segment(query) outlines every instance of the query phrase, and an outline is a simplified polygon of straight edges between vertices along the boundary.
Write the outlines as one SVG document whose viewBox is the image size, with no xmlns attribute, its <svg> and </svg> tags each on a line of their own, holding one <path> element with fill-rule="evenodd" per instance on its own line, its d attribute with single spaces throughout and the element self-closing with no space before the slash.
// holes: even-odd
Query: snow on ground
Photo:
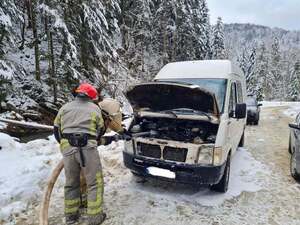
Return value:
<svg viewBox="0 0 300 225">
<path fill-rule="evenodd" d="M 255 192 L 264 188 L 268 182 L 264 179 L 260 179 L 267 176 L 269 170 L 261 163 L 253 158 L 247 149 L 241 148 L 237 151 L 232 160 L 231 169 L 231 178 L 228 192 L 225 194 L 216 193 L 211 191 L 206 187 L 194 189 L 189 188 L 185 185 L 170 185 L 170 183 L 165 183 L 158 182 L 158 185 L 144 185 L 142 186 L 132 181 L 130 173 L 125 176 L 124 171 L 118 173 L 122 167 L 122 156 L 121 152 L 123 147 L 121 142 L 109 147 L 109 151 L 103 147 L 99 149 L 104 161 L 104 170 L 107 170 L 114 175 L 114 180 L 122 186 L 127 185 L 129 189 L 126 188 L 126 192 L 144 192 L 145 195 L 154 195 L 159 198 L 170 198 L 170 200 L 181 200 L 185 202 L 198 204 L 206 206 L 217 206 L 222 204 L 226 200 L 228 200 L 240 195 L 243 192 Z M 108 161 L 115 163 L 112 163 L 107 164 Z M 112 183 L 109 179 L 107 183 Z M 159 187 L 161 184 L 163 188 Z M 163 187 L 167 184 L 166 188 Z"/>
<path fill-rule="evenodd" d="M 134 182 L 130 173 L 123 165 L 122 160 L 123 141 L 113 144 L 107 147 L 99 147 L 99 151 L 102 156 L 107 185 L 107 191 L 113 190 L 117 186 L 123 186 L 124 194 L 139 192 L 149 196 L 153 198 L 170 200 L 174 202 L 178 200 L 183 202 L 208 206 L 216 206 L 222 204 L 223 202 L 239 195 L 243 192 L 255 192 L 263 188 L 266 182 L 262 183 L 260 177 L 264 175 L 268 170 L 260 162 L 256 161 L 246 149 L 239 149 L 233 159 L 231 171 L 231 178 L 229 190 L 225 195 L 212 192 L 205 188 L 195 190 L 184 187 L 183 189 L 167 184 L 156 185 L 147 184 L 143 185 Z M 41 187 L 46 181 L 51 171 L 60 158 L 58 147 L 53 137 L 48 140 L 38 140 L 23 144 L 6 134 L 0 133 L 0 141 L 2 149 L 0 152 L 1 157 L 0 172 L 0 218 L 7 220 L 12 218 L 14 213 L 19 213 L 27 209 L 31 202 L 41 197 L 42 191 Z M 162 187 L 167 185 L 167 189 Z"/>
<path fill-rule="evenodd" d="M 171 211 L 180 209 L 181 206 L 187 206 L 196 207 L 199 205 L 216 208 L 221 208 L 229 202 L 233 201 L 244 192 L 249 193 L 259 193 L 266 190 L 270 187 L 271 177 L 275 176 L 269 174 L 270 168 L 265 164 L 255 159 L 250 151 L 244 148 L 240 148 L 233 157 L 231 167 L 231 175 L 229 189 L 226 194 L 221 194 L 210 191 L 208 188 L 190 188 L 190 187 L 155 181 L 150 181 L 146 183 L 137 183 L 128 170 L 123 166 L 122 152 L 124 144 L 120 141 L 107 147 L 99 147 L 105 178 L 105 206 L 110 216 L 117 216 L 119 212 L 124 216 L 113 217 L 109 220 L 117 221 L 116 225 L 125 222 L 129 222 L 126 224 L 137 224 L 130 222 L 137 221 L 135 216 L 141 216 L 141 220 L 147 218 L 147 214 L 143 214 L 146 205 L 155 205 L 152 210 L 157 213 L 163 213 L 160 211 L 165 211 L 162 216 L 172 215 Z M 56 142 L 52 136 L 47 140 L 38 140 L 23 144 L 6 134 L 0 133 L 0 145 L 2 148 L 0 151 L 0 218 L 4 220 L 11 220 L 14 213 L 19 213 L 27 209 L 30 204 L 35 200 L 41 197 L 42 189 L 53 168 L 61 157 Z M 284 113 L 289 116 L 294 112 L 300 111 L 300 103 L 275 103 L 263 102 L 266 111 L 268 107 L 284 107 L 288 108 Z M 54 191 L 61 193 L 53 200 L 62 204 L 62 185 Z M 260 137 L 257 139 L 257 143 L 265 143 L 267 139 Z M 176 217 L 171 217 L 175 220 L 165 224 L 181 224 L 176 222 Z M 150 224 L 155 224 L 160 219 L 155 217 Z M 261 161 L 261 153 L 255 156 Z M 268 112 L 268 116 L 272 115 Z"/>
<path fill-rule="evenodd" d="M 0 122 L 0 130 L 3 130 L 7 128 L 7 124 L 2 122 Z"/>
<path fill-rule="evenodd" d="M 222 204 L 226 200 L 228 200 L 238 196 L 243 192 L 255 192 L 260 190 L 266 187 L 267 181 L 260 178 L 266 176 L 268 170 L 266 166 L 255 160 L 249 152 L 245 148 L 240 148 L 234 156 L 232 161 L 231 168 L 231 177 L 229 185 L 228 191 L 225 195 L 209 191 L 209 190 L 197 193 L 195 197 L 199 204 L 207 206 L 216 206 Z"/>
<path fill-rule="evenodd" d="M 24 144 L 20 143 L 15 139 L 3 133 L 0 133 L 0 145 L 2 148 L 0 152 L 0 219 L 11 219 L 12 214 L 21 212 L 26 209 L 28 205 L 33 200 L 41 196 L 42 190 L 41 185 L 47 181 L 50 172 L 60 157 L 58 147 L 53 137 L 49 137 L 49 140 L 37 140 Z"/>
<path fill-rule="evenodd" d="M 294 118 L 299 114 L 300 110 L 300 102 L 276 102 L 262 101 L 262 108 L 277 107 L 288 107 L 288 109 L 283 112 L 284 114 L 285 115 L 289 117 Z"/>
<path fill-rule="evenodd" d="M 300 102 L 295 103 L 288 106 L 290 107 L 288 109 L 284 111 L 284 114 L 287 116 L 295 119 L 298 114 L 299 114 L 300 110 Z"/>
<path fill-rule="evenodd" d="M 263 104 L 262 105 L 262 108 L 275 107 L 279 107 L 294 106 L 298 106 L 296 105 L 300 106 L 300 102 L 288 102 L 272 101 L 263 101 L 259 103 Z"/>
</svg>

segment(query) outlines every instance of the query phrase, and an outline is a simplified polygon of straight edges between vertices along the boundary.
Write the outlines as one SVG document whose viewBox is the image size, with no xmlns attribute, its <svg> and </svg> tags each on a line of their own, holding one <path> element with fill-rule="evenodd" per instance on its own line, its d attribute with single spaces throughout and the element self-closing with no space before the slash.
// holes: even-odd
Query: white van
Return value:
<svg viewBox="0 0 300 225">
<path fill-rule="evenodd" d="M 129 128 L 132 139 L 126 142 L 125 149 L 123 153 L 125 166 L 131 170 L 133 174 L 146 177 L 154 177 L 183 183 L 196 184 L 209 184 L 212 190 L 220 192 L 226 192 L 228 188 L 231 158 L 239 146 L 243 146 L 244 140 L 244 132 L 246 124 L 246 106 L 245 102 L 246 90 L 245 78 L 240 70 L 227 60 L 207 60 L 205 61 L 194 61 L 170 63 L 163 67 L 152 83 L 140 84 L 130 88 L 126 94 L 134 110 L 134 118 Z"/>
</svg>

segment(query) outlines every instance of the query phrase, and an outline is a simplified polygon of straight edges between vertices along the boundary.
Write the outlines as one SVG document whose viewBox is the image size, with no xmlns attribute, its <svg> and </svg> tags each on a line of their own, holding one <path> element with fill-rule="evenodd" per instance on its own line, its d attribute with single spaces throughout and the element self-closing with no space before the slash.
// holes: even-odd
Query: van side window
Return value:
<svg viewBox="0 0 300 225">
<path fill-rule="evenodd" d="M 235 110 L 235 108 L 237 101 L 236 83 L 232 83 L 231 86 L 230 100 L 229 103 L 229 113 L 230 113 Z"/>
<path fill-rule="evenodd" d="M 237 87 L 238 101 L 236 102 L 240 103 L 243 103 L 242 86 L 242 85 L 240 81 L 237 81 Z"/>
</svg>

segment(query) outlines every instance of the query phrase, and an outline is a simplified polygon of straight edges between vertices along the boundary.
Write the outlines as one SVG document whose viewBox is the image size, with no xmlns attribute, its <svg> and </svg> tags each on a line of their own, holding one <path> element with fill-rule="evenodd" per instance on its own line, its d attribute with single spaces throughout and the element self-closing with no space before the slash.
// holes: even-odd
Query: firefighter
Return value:
<svg viewBox="0 0 300 225">
<path fill-rule="evenodd" d="M 105 220 L 106 215 L 103 211 L 103 192 L 104 188 L 102 170 L 100 159 L 97 149 L 97 144 L 105 131 L 101 110 L 97 105 L 93 103 L 98 97 L 97 91 L 91 84 L 83 83 L 76 90 L 76 95 L 75 100 L 62 106 L 57 115 L 54 122 L 54 133 L 55 137 L 60 144 L 61 153 L 62 152 L 66 178 L 65 187 L 65 216 L 67 224 L 75 224 L 79 219 L 79 208 L 81 203 L 80 198 L 80 173 L 82 170 L 86 179 L 87 187 L 87 221 L 88 225 L 99 225 Z"/>
</svg>

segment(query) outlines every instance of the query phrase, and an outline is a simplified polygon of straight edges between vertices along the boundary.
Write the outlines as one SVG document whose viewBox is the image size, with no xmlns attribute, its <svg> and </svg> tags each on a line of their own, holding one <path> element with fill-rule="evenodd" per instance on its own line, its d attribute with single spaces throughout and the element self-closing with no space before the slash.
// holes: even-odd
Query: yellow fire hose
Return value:
<svg viewBox="0 0 300 225">
<path fill-rule="evenodd" d="M 64 167 L 63 161 L 61 160 L 52 173 L 50 178 L 45 189 L 41 205 L 40 209 L 39 218 L 39 225 L 47 225 L 49 224 L 48 219 L 48 214 L 50 202 L 51 195 L 53 190 L 53 188 L 61 172 Z"/>
</svg>

